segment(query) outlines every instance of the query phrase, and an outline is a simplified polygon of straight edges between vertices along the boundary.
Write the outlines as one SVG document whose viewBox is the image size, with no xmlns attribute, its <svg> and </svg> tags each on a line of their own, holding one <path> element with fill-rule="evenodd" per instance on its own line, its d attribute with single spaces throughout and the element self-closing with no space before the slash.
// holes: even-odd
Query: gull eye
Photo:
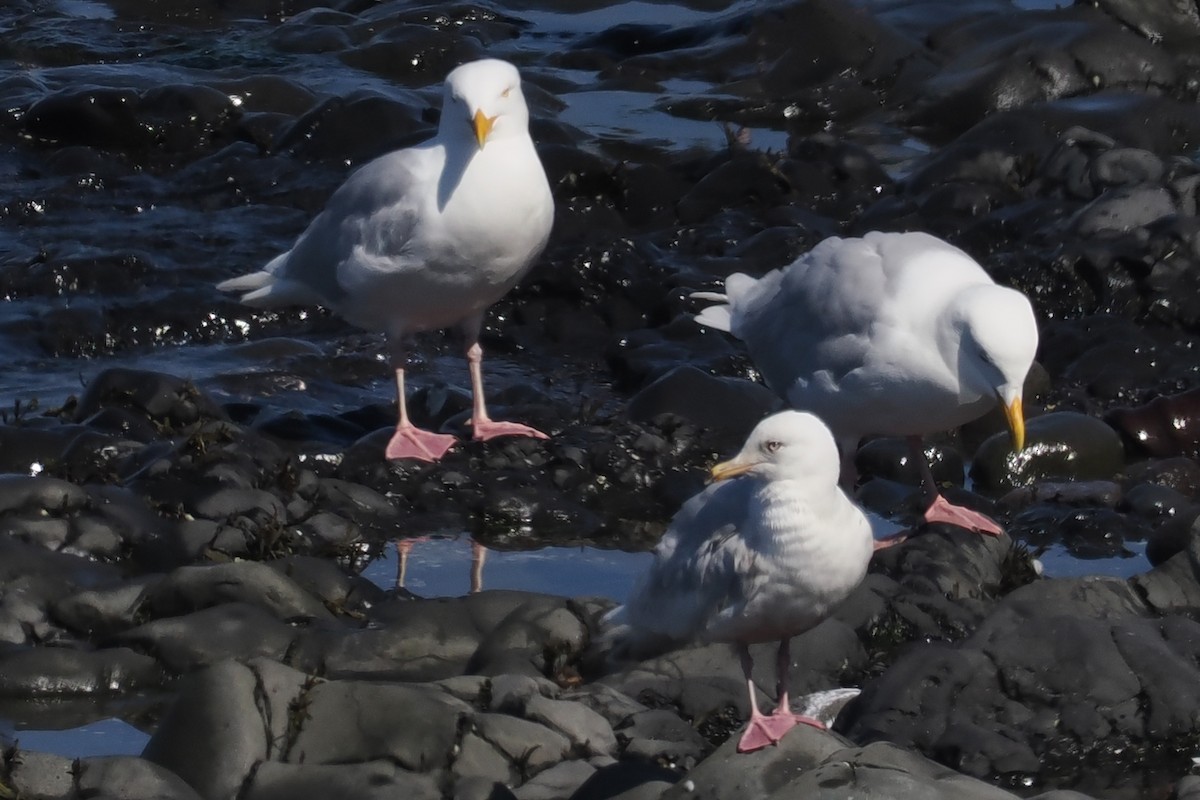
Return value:
<svg viewBox="0 0 1200 800">
<path fill-rule="evenodd" d="M 782 442 L 775 440 L 770 440 L 765 443 L 764 448 L 768 453 L 776 453 L 782 448 Z"/>
<path fill-rule="evenodd" d="M 500 96 L 502 98 L 508 98 L 512 91 L 512 87 L 508 87 L 502 92 Z"/>
<path fill-rule="evenodd" d="M 986 364 L 995 366 L 994 360 L 990 353 L 982 349 L 979 354 L 982 361 Z"/>
</svg>

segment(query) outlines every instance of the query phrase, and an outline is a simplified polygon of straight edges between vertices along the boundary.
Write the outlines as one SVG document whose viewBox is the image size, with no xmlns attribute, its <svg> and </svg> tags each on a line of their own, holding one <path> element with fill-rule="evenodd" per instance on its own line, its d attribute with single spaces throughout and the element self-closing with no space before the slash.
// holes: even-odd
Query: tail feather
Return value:
<svg viewBox="0 0 1200 800">
<path fill-rule="evenodd" d="M 698 324 L 737 335 L 735 329 L 735 315 L 738 309 L 740 299 L 757 284 L 758 279 L 741 273 L 733 273 L 725 279 L 725 292 L 695 292 L 690 295 L 692 299 L 711 301 L 719 304 L 704 308 L 694 317 Z"/>
<path fill-rule="evenodd" d="M 240 302 L 246 305 L 259 308 L 268 308 L 292 305 L 325 305 L 326 301 L 305 284 L 291 279 L 281 277 L 270 269 L 270 263 L 267 269 L 243 275 L 220 282 L 215 287 L 221 292 L 241 292 Z"/>
<path fill-rule="evenodd" d="M 679 646 L 680 642 L 666 636 L 632 624 L 625 606 L 618 606 L 605 614 L 599 621 L 599 634 L 593 641 L 594 650 L 603 654 L 603 661 L 609 670 L 634 662 L 639 662 L 662 654 Z"/>
<path fill-rule="evenodd" d="M 705 308 L 695 315 L 694 319 L 697 324 L 707 327 L 731 333 L 732 321 L 730 307 L 726 305 L 719 305 Z"/>
<path fill-rule="evenodd" d="M 246 293 L 255 291 L 268 286 L 275 280 L 274 276 L 265 271 L 258 271 L 229 279 L 218 283 L 215 287 L 221 292 L 239 292 Z"/>
</svg>

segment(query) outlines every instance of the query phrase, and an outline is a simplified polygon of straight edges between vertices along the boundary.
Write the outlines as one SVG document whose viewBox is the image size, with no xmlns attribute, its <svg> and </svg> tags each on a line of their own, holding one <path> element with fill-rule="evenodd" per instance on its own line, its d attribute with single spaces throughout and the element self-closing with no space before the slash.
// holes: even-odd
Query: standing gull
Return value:
<svg viewBox="0 0 1200 800">
<path fill-rule="evenodd" d="M 842 485 L 851 491 L 857 478 L 853 458 L 862 437 L 871 434 L 907 437 L 914 462 L 921 471 L 928 502 L 925 519 L 998 535 L 1004 530 L 986 515 L 947 502 L 936 486 L 922 447 L 923 435 L 960 426 L 1002 405 L 1016 450 L 1024 446 L 1023 384 L 1037 349 L 1038 333 L 1031 305 L 1021 292 L 995 284 L 981 266 L 959 249 L 929 234 L 871 232 L 860 238 L 830 237 L 788 266 L 757 279 L 738 273 L 726 279 L 725 294 L 701 293 L 692 296 L 723 303 L 700 311 L 697 323 L 728 332 L 745 342 L 752 359 L 768 384 L 794 407 L 818 414 L 834 432 L 842 452 Z"/>
<path fill-rule="evenodd" d="M 360 167 L 335 193 L 290 250 L 274 258 L 262 270 L 218 284 L 221 291 L 243 292 L 241 302 L 258 308 L 311 303 L 327 306 L 357 327 L 384 332 L 395 377 L 398 409 L 397 428 L 386 449 L 387 458 L 438 461 L 455 442 L 454 437 L 420 429 L 411 424 L 406 410 L 404 380 L 407 336 L 416 332 L 458 325 L 464 336 L 473 396 L 472 430 L 477 441 L 511 434 L 547 438 L 543 433 L 520 423 L 493 421 L 486 410 L 479 339 L 485 311 L 515 285 L 546 246 L 555 212 L 548 182 L 528 131 L 529 114 L 515 66 L 490 58 L 462 65 L 446 76 L 438 134 L 418 146 L 389 153 Z"/>
<path fill-rule="evenodd" d="M 739 752 L 753 751 L 774 743 L 798 723 L 824 728 L 821 722 L 791 712 L 789 698 L 790 638 L 817 625 L 863 580 L 873 549 L 872 530 L 863 512 L 838 488 L 838 450 L 829 429 L 813 414 L 786 410 L 760 421 L 737 456 L 712 468 L 714 483 L 682 506 L 657 547 L 649 571 L 639 580 L 626 604 L 610 611 L 601 621 L 601 642 L 616 659 L 651 655 L 695 639 L 733 643 L 739 655 L 750 697 L 751 717 L 738 745 Z M 766 716 L 758 709 L 748 644 L 778 640 L 777 683 L 778 708 Z"/>
</svg>

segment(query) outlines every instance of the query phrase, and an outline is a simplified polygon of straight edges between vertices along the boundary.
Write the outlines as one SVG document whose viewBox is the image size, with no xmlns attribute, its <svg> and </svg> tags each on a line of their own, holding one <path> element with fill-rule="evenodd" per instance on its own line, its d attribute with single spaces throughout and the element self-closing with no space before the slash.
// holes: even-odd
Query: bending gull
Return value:
<svg viewBox="0 0 1200 800">
<path fill-rule="evenodd" d="M 828 238 L 787 267 L 756 279 L 740 273 L 727 277 L 724 294 L 701 292 L 692 296 L 721 303 L 701 310 L 697 323 L 729 332 L 743 341 L 766 383 L 796 408 L 814 412 L 830 426 L 842 450 L 842 487 L 852 490 L 857 478 L 853 459 L 862 437 L 871 434 L 906 436 L 927 495 L 926 521 L 950 523 L 997 536 L 1004 530 L 986 515 L 949 503 L 939 492 L 924 454 L 921 437 L 932 432 L 954 428 L 979 417 L 999 403 L 1004 409 L 1015 450 L 1024 448 L 1023 384 L 1037 349 L 1038 333 L 1031 305 L 1021 292 L 995 284 L 981 266 L 959 249 L 929 234 L 871 232 L 860 238 Z"/>
<path fill-rule="evenodd" d="M 738 653 L 749 691 L 751 715 L 738 747 L 739 752 L 753 751 L 774 743 L 798 723 L 824 728 L 821 722 L 791 712 L 788 691 L 790 638 L 817 625 L 863 580 L 874 545 L 866 515 L 838 488 L 838 450 L 829 429 L 813 414 L 786 410 L 760 421 L 737 456 L 712 468 L 713 484 L 683 505 L 657 547 L 649 571 L 641 577 L 625 605 L 612 609 L 601 621 L 601 645 L 609 648 L 611 659 L 643 658 L 695 639 L 733 643 Z M 748 644 L 779 640 L 777 663 L 777 708 L 767 716 L 757 706 Z"/>
<path fill-rule="evenodd" d="M 519 423 L 493 421 L 486 412 L 479 339 L 485 311 L 517 283 L 547 244 L 555 211 L 548 182 L 528 131 L 529 114 L 515 66 L 487 58 L 457 67 L 445 79 L 441 118 L 436 136 L 417 146 L 389 153 L 362 166 L 342 185 L 289 251 L 277 256 L 260 271 L 219 283 L 218 290 L 244 293 L 241 302 L 257 307 L 322 304 L 360 328 L 385 332 L 396 385 L 398 412 L 397 429 L 386 449 L 388 459 L 440 460 L 456 438 L 416 428 L 408 418 L 405 401 L 406 337 L 416 332 L 458 325 L 464 335 L 473 395 L 471 424 L 476 441 L 510 434 L 546 438 L 546 434 Z"/>
</svg>

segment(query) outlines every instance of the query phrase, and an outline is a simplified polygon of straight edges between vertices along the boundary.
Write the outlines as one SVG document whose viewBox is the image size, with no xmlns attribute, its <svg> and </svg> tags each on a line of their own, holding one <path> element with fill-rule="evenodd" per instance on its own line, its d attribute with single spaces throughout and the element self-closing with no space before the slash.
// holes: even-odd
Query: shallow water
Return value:
<svg viewBox="0 0 1200 800">
<path fill-rule="evenodd" d="M 535 591 L 564 596 L 601 596 L 620 602 L 626 598 L 637 576 L 651 560 L 648 552 L 633 553 L 581 546 L 577 547 L 551 547 L 522 551 L 488 549 L 484 559 L 481 588 Z M 451 597 L 464 595 L 470 590 L 472 555 L 471 539 L 467 534 L 456 536 L 432 536 L 413 541 L 402 583 L 396 547 L 387 547 L 383 556 L 372 561 L 361 574 L 383 589 L 404 588 L 421 597 Z"/>
</svg>

